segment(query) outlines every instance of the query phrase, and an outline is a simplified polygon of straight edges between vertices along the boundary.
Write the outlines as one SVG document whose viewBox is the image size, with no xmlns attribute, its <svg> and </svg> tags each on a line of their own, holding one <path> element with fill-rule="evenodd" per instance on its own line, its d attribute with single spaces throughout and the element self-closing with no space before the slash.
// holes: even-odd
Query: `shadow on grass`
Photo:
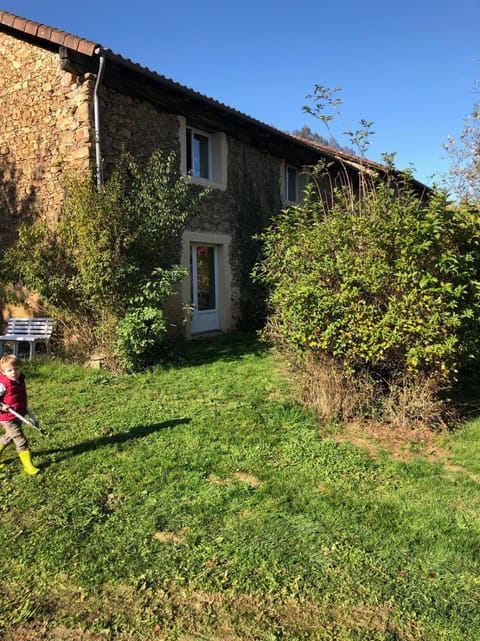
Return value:
<svg viewBox="0 0 480 641">
<path fill-rule="evenodd" d="M 480 417 L 480 375 L 475 371 L 461 374 L 455 386 L 450 392 L 450 400 L 460 421 L 476 419 Z"/>
<path fill-rule="evenodd" d="M 255 333 L 248 333 L 236 332 L 238 333 L 207 336 L 192 340 L 184 345 L 179 351 L 180 361 L 176 366 L 183 366 L 200 365 L 220 361 L 233 361 L 245 355 L 261 356 L 266 355 L 270 348 L 269 345 L 261 341 Z"/>
<path fill-rule="evenodd" d="M 127 432 L 123 432 L 116 434 L 102 436 L 98 438 L 82 442 L 72 446 L 61 448 L 35 450 L 35 456 L 42 455 L 54 455 L 54 460 L 42 464 L 42 469 L 47 467 L 52 464 L 96 449 L 117 444 L 121 444 L 133 440 L 143 438 L 155 432 L 165 429 L 169 429 L 184 424 L 190 423 L 191 419 L 187 417 L 162 422 L 149 425 L 140 425 L 133 428 Z"/>
</svg>

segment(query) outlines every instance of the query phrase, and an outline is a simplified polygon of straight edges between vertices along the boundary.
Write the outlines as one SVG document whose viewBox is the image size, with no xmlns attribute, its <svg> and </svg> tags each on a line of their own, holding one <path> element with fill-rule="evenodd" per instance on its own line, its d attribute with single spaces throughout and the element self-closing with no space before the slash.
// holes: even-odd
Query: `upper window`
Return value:
<svg viewBox="0 0 480 641">
<path fill-rule="evenodd" d="M 186 157 L 187 168 L 187 172 L 198 178 L 203 178 L 207 180 L 211 180 L 211 148 L 210 135 L 187 127 L 186 132 L 187 158 Z"/>
<path fill-rule="evenodd" d="M 283 200 L 287 203 L 298 203 L 302 201 L 304 191 L 308 183 L 308 176 L 298 168 L 287 164 L 288 163 L 283 163 L 282 180 L 282 194 Z"/>
<path fill-rule="evenodd" d="M 287 202 L 298 202 L 298 174 L 297 170 L 293 167 L 287 165 L 285 172 L 285 194 Z"/>
<path fill-rule="evenodd" d="M 187 124 L 185 118 L 180 116 L 181 170 L 183 175 L 189 175 L 193 182 L 226 190 L 227 178 L 227 142 L 226 135 L 222 132 L 207 132 L 196 128 Z"/>
</svg>

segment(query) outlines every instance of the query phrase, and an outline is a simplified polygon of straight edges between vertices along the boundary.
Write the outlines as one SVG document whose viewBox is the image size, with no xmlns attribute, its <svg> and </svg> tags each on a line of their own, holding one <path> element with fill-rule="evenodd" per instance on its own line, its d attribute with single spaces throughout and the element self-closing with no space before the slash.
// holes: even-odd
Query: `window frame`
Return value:
<svg viewBox="0 0 480 641">
<path fill-rule="evenodd" d="M 280 180 L 281 196 L 284 203 L 290 205 L 301 203 L 303 199 L 305 190 L 309 182 L 308 172 L 305 172 L 305 168 L 296 166 L 283 159 L 282 164 Z M 293 177 L 291 176 L 294 171 L 294 186 L 295 194 L 292 194 L 290 189 L 291 185 L 290 181 Z"/>
<path fill-rule="evenodd" d="M 212 141 L 209 133 L 187 125 L 186 130 L 186 145 L 187 151 L 186 155 L 187 173 L 193 177 L 204 180 L 212 181 Z M 207 156 L 206 163 L 202 162 L 202 149 L 200 148 L 199 158 L 197 160 L 196 151 L 196 139 L 200 144 L 202 139 L 206 141 L 206 152 Z M 202 173 L 206 168 L 206 174 Z"/>
<path fill-rule="evenodd" d="M 222 131 L 218 131 L 206 130 L 200 127 L 196 126 L 195 122 L 189 121 L 184 116 L 178 115 L 179 128 L 178 130 L 180 149 L 180 170 L 182 175 L 188 178 L 189 182 L 207 187 L 210 187 L 224 191 L 227 189 L 228 166 L 228 143 L 226 133 Z M 209 178 L 194 175 L 193 171 L 189 170 L 194 164 L 192 156 L 192 132 L 209 139 L 208 140 L 208 164 Z M 190 136 L 190 142 L 187 141 Z"/>
<path fill-rule="evenodd" d="M 299 173 L 297 168 L 291 165 L 286 163 L 285 166 L 285 183 L 284 187 L 285 191 L 285 200 L 288 202 L 295 203 L 299 202 Z M 295 193 L 292 198 L 291 189 L 292 185 L 290 179 L 293 172 L 294 183 L 293 188 Z"/>
</svg>

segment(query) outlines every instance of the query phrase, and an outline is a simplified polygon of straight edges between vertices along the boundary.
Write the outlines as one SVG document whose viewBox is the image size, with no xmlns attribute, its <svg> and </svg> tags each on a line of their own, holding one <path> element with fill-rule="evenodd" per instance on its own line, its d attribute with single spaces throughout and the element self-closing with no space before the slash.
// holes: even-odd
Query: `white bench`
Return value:
<svg viewBox="0 0 480 641">
<path fill-rule="evenodd" d="M 46 352 L 50 354 L 50 342 L 53 326 L 53 322 L 51 318 L 9 318 L 7 328 L 7 333 L 0 336 L 0 354 L 3 354 L 3 348 L 5 343 L 11 343 L 14 354 L 18 356 L 20 343 L 27 342 L 29 345 L 29 359 L 31 360 L 35 354 L 37 344 L 41 343 L 45 344 Z"/>
</svg>

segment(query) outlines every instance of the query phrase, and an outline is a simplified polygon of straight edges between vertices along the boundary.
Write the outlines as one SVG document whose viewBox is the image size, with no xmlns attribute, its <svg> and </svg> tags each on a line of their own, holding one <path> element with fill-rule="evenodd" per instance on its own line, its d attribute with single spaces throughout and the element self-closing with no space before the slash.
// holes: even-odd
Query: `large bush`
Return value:
<svg viewBox="0 0 480 641">
<path fill-rule="evenodd" d="M 339 403 L 327 413 L 344 414 L 345 399 L 369 383 L 369 393 L 363 396 L 370 411 L 380 396 L 400 385 L 410 387 L 415 397 L 415 387 L 427 385 L 435 393 L 455 381 L 461 369 L 479 358 L 480 295 L 478 254 L 480 239 L 479 219 L 475 214 L 450 207 L 445 193 L 433 193 L 423 198 L 415 192 L 407 175 L 365 184 L 360 197 L 347 187 L 334 191 L 332 208 L 325 209 L 312 186 L 304 203 L 284 211 L 264 234 L 264 258 L 255 271 L 256 278 L 269 286 L 270 315 L 266 332 L 268 338 L 292 353 L 305 370 L 314 371 L 311 363 L 318 363 L 323 386 L 331 371 L 345 388 Z M 349 404 L 352 413 L 366 407 L 363 402 Z M 307 385 L 312 390 L 311 375 Z"/>
<path fill-rule="evenodd" d="M 16 245 L 6 252 L 2 266 L 3 278 L 37 294 L 48 306 L 49 311 L 66 330 L 69 353 L 74 349 L 85 358 L 93 350 L 101 350 L 113 362 L 118 357 L 123 366 L 138 366 L 158 351 L 159 344 L 165 341 L 165 322 L 162 309 L 164 301 L 173 291 L 173 284 L 185 276 L 186 272 L 174 265 L 179 257 L 179 241 L 187 219 L 198 201 L 206 192 L 193 192 L 178 170 L 175 155 L 156 150 L 145 165 L 141 165 L 127 154 L 122 157 L 110 177 L 99 190 L 89 176 L 68 176 L 64 207 L 59 221 L 52 226 L 40 215 L 35 224 L 21 224 Z"/>
</svg>

